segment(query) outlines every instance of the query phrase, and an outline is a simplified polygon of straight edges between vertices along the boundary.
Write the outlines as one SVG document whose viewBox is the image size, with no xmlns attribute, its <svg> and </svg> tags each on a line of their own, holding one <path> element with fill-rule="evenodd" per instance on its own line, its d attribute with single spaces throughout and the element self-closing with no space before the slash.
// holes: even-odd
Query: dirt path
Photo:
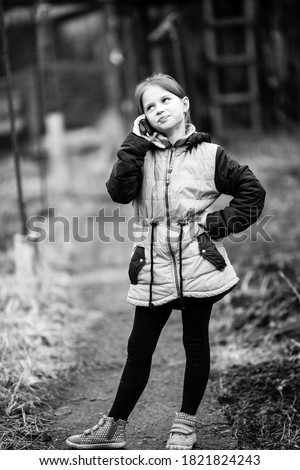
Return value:
<svg viewBox="0 0 300 470">
<path fill-rule="evenodd" d="M 83 307 L 83 315 L 91 315 L 90 329 L 81 332 L 82 336 L 77 350 L 78 360 L 78 369 L 72 373 L 69 381 L 60 388 L 61 398 L 56 412 L 57 422 L 52 434 L 59 449 L 66 449 L 64 439 L 68 434 L 76 433 L 93 425 L 98 421 L 100 412 L 108 413 L 119 380 L 126 355 L 126 342 L 130 332 L 133 313 L 126 308 L 116 310 L 114 314 L 107 314 L 103 308 L 96 319 L 94 311 L 89 309 L 98 301 L 100 306 L 104 304 L 97 280 L 86 285 Z M 184 357 L 181 345 L 181 329 L 179 312 L 175 310 L 160 339 L 155 355 L 151 377 L 145 392 L 130 418 L 128 428 L 128 449 L 164 449 L 165 443 L 174 413 L 180 403 L 184 365 Z M 216 399 L 214 380 L 211 380 L 199 413 L 199 420 L 204 428 L 199 430 L 198 448 L 207 449 L 236 449 L 236 442 Z M 118 276 L 117 270 L 114 277 L 113 284 Z M 212 369 L 212 379 L 216 375 Z"/>
<path fill-rule="evenodd" d="M 91 243 L 73 245 L 71 257 L 74 274 L 72 289 L 82 309 L 83 324 L 78 324 L 78 334 L 74 341 L 74 353 L 77 357 L 77 368 L 71 374 L 68 381 L 58 384 L 57 389 L 59 398 L 56 403 L 54 427 L 51 432 L 55 446 L 59 449 L 67 449 L 65 439 L 68 435 L 77 433 L 96 424 L 101 413 L 108 414 L 121 374 L 126 357 L 127 340 L 131 330 L 134 308 L 125 301 L 128 287 L 127 270 L 131 243 L 105 243 L 95 240 Z M 181 338 L 181 320 L 179 311 L 174 311 L 161 336 L 153 361 L 152 371 L 148 385 L 130 418 L 127 428 L 127 449 L 164 449 L 175 411 L 180 407 L 185 358 Z M 213 362 L 211 376 L 204 400 L 198 413 L 198 420 L 202 423 L 198 432 L 197 449 L 236 449 L 237 445 L 218 402 L 215 391 L 218 373 Z M 106 201 L 107 213 L 115 207 Z M 132 210 L 124 208 L 125 212 Z"/>
</svg>

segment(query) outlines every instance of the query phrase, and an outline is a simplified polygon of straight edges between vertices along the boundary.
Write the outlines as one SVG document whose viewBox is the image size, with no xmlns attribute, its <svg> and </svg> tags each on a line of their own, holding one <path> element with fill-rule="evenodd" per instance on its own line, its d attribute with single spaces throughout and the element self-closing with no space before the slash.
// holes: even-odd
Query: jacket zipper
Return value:
<svg viewBox="0 0 300 470">
<path fill-rule="evenodd" d="M 165 186 L 165 201 L 166 205 L 167 227 L 167 243 L 169 252 L 172 260 L 174 276 L 175 280 L 175 284 L 178 296 L 180 295 L 180 288 L 177 271 L 176 260 L 175 255 L 172 249 L 170 238 L 170 211 L 169 198 L 169 194 L 168 190 L 170 182 L 170 174 L 172 170 L 171 166 L 173 157 L 175 151 L 175 147 L 171 147 L 171 151 L 168 163 L 166 167 Z"/>
</svg>

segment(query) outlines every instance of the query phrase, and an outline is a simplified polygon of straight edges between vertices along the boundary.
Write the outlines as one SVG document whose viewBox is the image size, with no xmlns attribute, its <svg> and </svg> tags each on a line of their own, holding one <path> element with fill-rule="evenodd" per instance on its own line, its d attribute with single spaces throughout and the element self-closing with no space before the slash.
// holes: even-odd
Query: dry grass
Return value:
<svg viewBox="0 0 300 470">
<path fill-rule="evenodd" d="M 295 257 L 292 262 L 284 261 L 280 264 L 273 261 L 266 262 L 262 261 L 248 271 L 242 282 L 239 290 L 231 298 L 231 303 L 234 308 L 234 313 L 232 319 L 232 326 L 234 330 L 242 330 L 244 340 L 251 340 L 252 344 L 259 341 L 267 335 L 271 338 L 275 338 L 284 335 L 289 336 L 289 332 L 295 339 L 300 338 L 300 319 L 299 315 L 300 311 L 300 276 L 299 261 L 295 263 Z"/>
<path fill-rule="evenodd" d="M 74 358 L 71 353 L 72 343 L 71 336 L 75 332 L 70 328 L 66 328 L 67 316 L 74 317 L 77 313 L 67 296 L 66 278 L 56 279 L 56 285 L 44 284 L 45 291 L 28 303 L 18 297 L 13 276 L 7 276 L 1 279 L 0 299 L 1 305 L 0 330 L 0 378 L 0 449 L 26 449 L 49 448 L 49 442 L 51 438 L 47 432 L 47 428 L 51 417 L 51 405 L 52 395 L 49 386 L 51 382 L 69 371 L 70 367 L 74 366 Z"/>
<path fill-rule="evenodd" d="M 300 338 L 299 299 L 300 277 L 299 263 L 281 265 L 261 263 L 245 277 L 240 288 L 231 298 L 230 304 L 233 314 L 227 326 L 228 343 L 236 343 L 236 349 L 235 364 L 228 367 L 226 372 L 220 378 L 219 399 L 224 408 L 239 442 L 239 449 L 300 449 L 300 387 Z"/>
<path fill-rule="evenodd" d="M 300 449 L 300 391 L 299 387 L 300 377 L 300 365 L 297 359 L 283 359 L 279 361 L 269 361 L 258 364 L 249 364 L 245 366 L 234 366 L 223 378 L 220 386 L 219 401 L 224 407 L 228 418 L 238 439 L 240 449 L 268 449 L 277 450 Z"/>
</svg>

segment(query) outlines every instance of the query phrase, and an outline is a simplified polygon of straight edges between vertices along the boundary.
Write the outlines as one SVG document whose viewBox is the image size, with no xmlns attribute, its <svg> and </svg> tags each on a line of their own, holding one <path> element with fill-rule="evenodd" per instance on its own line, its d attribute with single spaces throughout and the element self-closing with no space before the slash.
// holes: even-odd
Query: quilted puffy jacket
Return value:
<svg viewBox="0 0 300 470">
<path fill-rule="evenodd" d="M 160 135 L 151 143 L 147 140 L 132 133 L 126 138 L 118 153 L 118 157 L 106 186 L 112 200 L 118 203 L 128 203 L 133 201 L 135 216 L 135 237 L 129 269 L 130 286 L 127 299 L 131 304 L 154 307 L 176 299 L 180 301 L 180 308 L 184 306 L 184 297 L 213 297 L 217 299 L 233 288 L 239 280 L 229 260 L 221 239 L 232 233 L 237 233 L 245 229 L 257 220 L 262 211 L 265 197 L 265 191 L 250 169 L 229 158 L 222 147 L 211 143 L 209 134 L 195 132 L 194 126 L 190 124 L 186 135 L 172 146 L 165 136 Z M 208 209 L 221 193 L 233 196 L 227 208 L 210 213 Z"/>
</svg>

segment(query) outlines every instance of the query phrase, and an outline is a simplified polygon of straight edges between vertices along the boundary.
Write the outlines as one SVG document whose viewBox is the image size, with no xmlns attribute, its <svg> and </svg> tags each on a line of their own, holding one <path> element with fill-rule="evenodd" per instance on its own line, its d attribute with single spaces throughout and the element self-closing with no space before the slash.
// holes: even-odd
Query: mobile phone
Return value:
<svg viewBox="0 0 300 470">
<path fill-rule="evenodd" d="M 150 136 L 151 135 L 154 133 L 154 130 L 150 125 L 147 119 L 143 119 L 140 121 L 141 131 L 142 133 L 146 133 L 145 134 Z"/>
</svg>

